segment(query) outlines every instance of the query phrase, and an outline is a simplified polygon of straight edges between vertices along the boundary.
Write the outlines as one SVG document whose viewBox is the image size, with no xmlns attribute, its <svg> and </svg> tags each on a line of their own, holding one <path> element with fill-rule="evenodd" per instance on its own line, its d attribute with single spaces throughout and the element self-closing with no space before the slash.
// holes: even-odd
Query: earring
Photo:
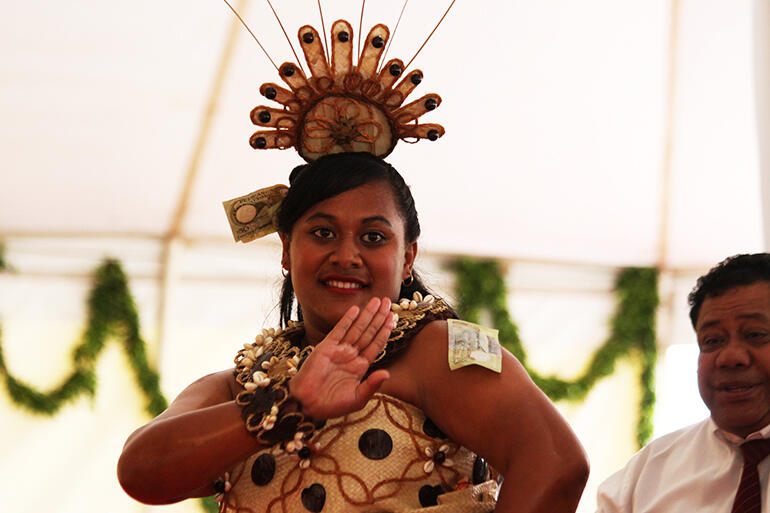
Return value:
<svg viewBox="0 0 770 513">
<path fill-rule="evenodd" d="M 410 270 L 409 277 L 404 280 L 403 281 L 403 285 L 407 287 L 412 285 L 414 281 L 413 275 L 411 269 Z"/>
<path fill-rule="evenodd" d="M 281 267 L 281 273 L 284 278 L 285 278 L 289 277 L 290 273 L 290 270 L 286 269 L 283 267 Z"/>
</svg>

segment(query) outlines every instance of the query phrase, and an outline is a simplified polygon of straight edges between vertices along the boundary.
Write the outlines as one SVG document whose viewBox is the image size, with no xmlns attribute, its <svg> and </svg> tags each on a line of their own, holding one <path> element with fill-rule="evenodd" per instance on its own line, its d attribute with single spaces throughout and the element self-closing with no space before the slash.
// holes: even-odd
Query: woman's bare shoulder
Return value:
<svg viewBox="0 0 770 513">
<path fill-rule="evenodd" d="M 425 363 L 429 360 L 434 361 L 442 356 L 446 356 L 446 348 L 448 344 L 448 324 L 446 320 L 435 320 L 426 325 L 416 334 L 411 342 L 406 357 L 414 364 L 419 365 L 419 362 Z"/>
</svg>

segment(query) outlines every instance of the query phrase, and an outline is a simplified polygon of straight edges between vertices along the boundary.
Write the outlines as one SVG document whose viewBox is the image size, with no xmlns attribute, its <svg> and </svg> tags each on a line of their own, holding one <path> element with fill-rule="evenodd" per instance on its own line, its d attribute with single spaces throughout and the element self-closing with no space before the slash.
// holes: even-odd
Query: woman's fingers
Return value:
<svg viewBox="0 0 770 513">
<path fill-rule="evenodd" d="M 355 346 L 367 329 L 369 325 L 375 317 L 381 305 L 381 298 L 373 297 L 360 312 L 358 316 L 353 323 L 348 329 L 341 342 L 353 346 Z"/>
<path fill-rule="evenodd" d="M 368 361 L 372 361 L 384 346 L 392 329 L 392 314 L 390 309 L 391 303 L 389 298 L 381 298 L 373 297 L 360 312 L 358 307 L 354 306 L 349 309 L 338 322 L 326 338 L 336 345 L 350 347 L 356 353 L 361 353 Z M 344 360 L 350 356 L 346 350 L 345 355 L 338 353 L 336 355 Z"/>
<path fill-rule="evenodd" d="M 389 310 L 385 315 L 385 322 L 381 325 L 379 329 L 368 345 L 359 348 L 360 354 L 370 363 L 373 361 L 386 345 L 391 332 L 393 328 L 393 315 Z"/>
<path fill-rule="evenodd" d="M 325 338 L 325 340 L 333 341 L 335 344 L 341 342 L 348 332 L 351 327 L 359 316 L 359 307 L 354 305 L 350 307 Z"/>
<path fill-rule="evenodd" d="M 357 336 L 355 340 L 351 342 L 358 350 L 363 352 L 372 342 L 377 336 L 383 326 L 387 324 L 387 320 L 391 313 L 390 308 L 391 302 L 389 298 L 382 298 L 377 308 L 361 333 Z"/>
<path fill-rule="evenodd" d="M 340 343 L 349 345 L 361 349 L 369 344 L 377 334 L 390 312 L 390 299 L 373 297 L 360 312 L 354 322 L 347 327 L 347 331 L 341 339 Z"/>
</svg>

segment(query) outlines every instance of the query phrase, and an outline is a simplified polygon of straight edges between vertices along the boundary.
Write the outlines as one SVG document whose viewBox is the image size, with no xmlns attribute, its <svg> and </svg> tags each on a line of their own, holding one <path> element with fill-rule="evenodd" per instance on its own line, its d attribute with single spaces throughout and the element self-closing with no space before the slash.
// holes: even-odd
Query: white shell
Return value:
<svg viewBox="0 0 770 513">
<path fill-rule="evenodd" d="M 419 303 L 422 302 L 423 298 L 422 294 L 418 291 L 415 291 L 413 295 L 413 300 L 414 300 Z"/>
<path fill-rule="evenodd" d="M 434 460 L 430 460 L 426 461 L 423 467 L 424 472 L 428 474 L 430 474 L 434 469 L 435 465 L 433 461 Z"/>
<path fill-rule="evenodd" d="M 248 382 L 244 384 L 244 388 L 249 392 L 252 392 L 258 388 L 258 384 L 252 382 Z"/>
<path fill-rule="evenodd" d="M 411 300 L 409 304 L 409 309 L 412 310 L 416 309 L 418 305 L 417 301 L 413 300 Z"/>
<path fill-rule="evenodd" d="M 434 302 L 435 298 L 431 295 L 428 295 L 424 297 L 424 302 L 428 303 L 429 304 L 433 302 Z"/>
<path fill-rule="evenodd" d="M 401 308 L 399 304 L 397 303 L 392 303 L 391 306 L 391 311 L 396 312 L 400 310 Z"/>
<path fill-rule="evenodd" d="M 258 371 L 253 374 L 252 379 L 254 383 L 261 387 L 264 387 L 270 384 L 270 378 L 264 372 Z"/>
</svg>

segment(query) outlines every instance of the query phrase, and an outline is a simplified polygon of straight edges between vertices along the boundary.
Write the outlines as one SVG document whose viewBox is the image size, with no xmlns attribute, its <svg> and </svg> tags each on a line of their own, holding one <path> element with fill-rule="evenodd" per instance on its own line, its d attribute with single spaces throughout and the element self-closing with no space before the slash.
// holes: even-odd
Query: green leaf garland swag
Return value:
<svg viewBox="0 0 770 513">
<path fill-rule="evenodd" d="M 47 393 L 41 392 L 21 382 L 8 372 L 0 345 L 0 373 L 4 379 L 9 394 L 15 403 L 35 413 L 53 415 L 66 403 L 72 401 L 83 394 L 93 396 L 96 388 L 95 363 L 108 338 L 113 337 L 120 339 L 127 354 L 138 384 L 146 399 L 145 409 L 151 416 L 156 416 L 166 409 L 168 404 L 160 390 L 158 374 L 148 364 L 145 343 L 140 336 L 139 319 L 133 299 L 129 291 L 125 275 L 118 262 L 109 260 L 96 270 L 93 287 L 88 298 L 88 321 L 81 343 L 73 350 L 72 357 L 74 369 L 61 385 Z"/>
<path fill-rule="evenodd" d="M 486 308 L 492 318 L 492 326 L 499 330 L 500 342 L 520 360 L 536 384 L 553 400 L 582 400 L 599 380 L 613 373 L 618 359 L 634 353 L 641 359 L 641 395 L 636 433 L 637 442 L 640 448 L 650 439 L 652 432 L 652 416 L 655 402 L 654 375 L 657 353 L 655 341 L 655 315 L 659 300 L 657 290 L 658 271 L 653 268 L 625 268 L 618 273 L 615 283 L 615 294 L 618 301 L 617 309 L 610 322 L 611 332 L 604 344 L 594 353 L 583 375 L 572 381 L 563 380 L 553 376 L 543 376 L 528 366 L 526 353 L 518 334 L 518 329 L 508 313 L 506 287 L 498 262 L 461 259 L 451 265 L 457 277 L 458 314 L 469 322 L 478 322 L 481 311 Z"/>
<path fill-rule="evenodd" d="M 150 367 L 147 358 L 146 345 L 140 334 L 139 318 L 133 298 L 129 290 L 126 277 L 119 263 L 109 259 L 96 270 L 93 287 L 88 298 L 88 321 L 81 343 L 73 350 L 72 357 L 74 369 L 61 385 L 47 393 L 41 392 L 13 377 L 7 369 L 2 352 L 2 333 L 0 329 L 0 371 L 11 399 L 18 405 L 34 413 L 49 415 L 55 415 L 65 403 L 73 401 L 83 394 L 94 396 L 96 389 L 95 363 L 107 340 L 112 337 L 119 339 L 126 352 L 138 385 L 144 395 L 146 412 L 154 418 L 168 407 L 168 402 L 160 390 L 158 373 Z M 200 500 L 201 508 L 210 513 L 217 512 L 218 506 L 211 497 Z M 0 250 L 0 269 L 6 268 L 3 254 Z"/>
</svg>

